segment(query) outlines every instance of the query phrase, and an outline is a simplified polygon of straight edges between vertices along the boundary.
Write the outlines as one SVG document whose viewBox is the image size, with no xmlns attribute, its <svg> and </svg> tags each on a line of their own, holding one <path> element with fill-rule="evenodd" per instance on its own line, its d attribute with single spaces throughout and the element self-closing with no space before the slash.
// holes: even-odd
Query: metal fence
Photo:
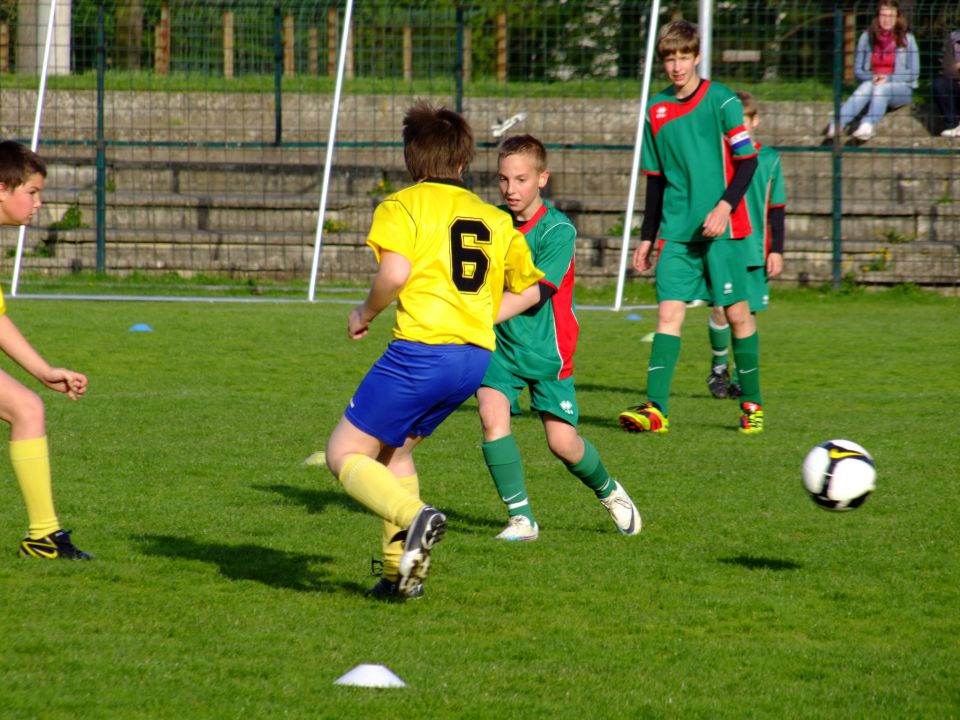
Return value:
<svg viewBox="0 0 960 720">
<path fill-rule="evenodd" d="M 25 293 L 43 286 L 44 278 L 79 276 L 90 287 L 107 288 L 120 277 L 141 274 L 309 281 L 345 8 L 342 2 L 163 0 L 59 0 L 38 148 L 50 165 L 44 209 L 26 237 L 22 284 Z M 399 140 L 402 115 L 413 99 L 424 96 L 463 112 L 475 129 L 479 153 L 466 178 L 481 196 L 496 202 L 496 148 L 501 136 L 530 131 L 547 144 L 552 175 L 547 195 L 571 217 L 579 231 L 578 274 L 584 282 L 615 282 L 627 209 L 650 4 L 626 0 L 439 2 L 370 0 L 354 7 L 345 60 L 345 79 L 323 228 L 319 278 L 366 280 L 374 265 L 363 244 L 373 208 L 382 195 L 407 183 Z M 885 115 L 871 141 L 825 141 L 823 130 L 854 87 L 853 48 L 875 13 L 875 3 L 741 2 L 718 3 L 712 15 L 710 77 L 757 96 L 762 117 L 757 139 L 782 153 L 788 196 L 785 283 L 915 283 L 957 291 L 960 284 L 960 140 L 940 137 L 943 121 L 930 99 L 949 30 L 960 29 L 960 9 L 955 1 L 903 3 L 920 51 L 921 73 L 910 104 Z M 50 0 L 18 2 L 0 2 L 0 136 L 31 142 Z M 697 21 L 697 2 L 662 5 L 660 23 L 680 16 Z M 6 228 L 0 235 L 5 255 L 12 256 L 16 233 Z M 655 65 L 652 92 L 668 83 Z"/>
</svg>

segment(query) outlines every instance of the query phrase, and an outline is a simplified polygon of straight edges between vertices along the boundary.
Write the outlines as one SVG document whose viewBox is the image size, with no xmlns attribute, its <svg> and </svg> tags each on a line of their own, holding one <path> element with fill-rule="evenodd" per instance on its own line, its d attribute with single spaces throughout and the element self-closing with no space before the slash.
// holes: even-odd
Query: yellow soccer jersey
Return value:
<svg viewBox="0 0 960 720">
<path fill-rule="evenodd" d="M 471 344 L 493 350 L 496 344 L 493 326 L 505 289 L 518 294 L 544 276 L 534 265 L 524 236 L 514 228 L 511 217 L 503 211 L 485 202 L 458 182 L 428 179 L 385 198 L 376 209 L 367 242 L 376 254 L 378 263 L 384 251 L 399 253 L 411 262 L 411 273 L 398 298 L 394 338 L 429 344 Z"/>
<path fill-rule="evenodd" d="M 2 288 L 0 288 L 0 317 L 6 313 L 7 309 L 5 302 L 4 294 L 3 293 Z"/>
</svg>

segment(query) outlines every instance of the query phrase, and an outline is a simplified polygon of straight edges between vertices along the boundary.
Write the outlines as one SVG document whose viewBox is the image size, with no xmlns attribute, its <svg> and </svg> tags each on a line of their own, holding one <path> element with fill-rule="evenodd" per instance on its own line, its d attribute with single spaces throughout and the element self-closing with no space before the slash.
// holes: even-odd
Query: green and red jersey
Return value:
<svg viewBox="0 0 960 720">
<path fill-rule="evenodd" d="M 579 330 L 574 301 L 574 262 L 576 231 L 569 219 L 545 200 L 544 204 L 533 218 L 517 226 L 526 239 L 534 264 L 545 276 L 539 281 L 548 285 L 556 291 L 548 302 L 531 315 L 522 314 L 496 325 L 496 353 L 518 377 L 540 380 L 563 379 L 573 374 L 573 357 L 576 347 Z"/>
<path fill-rule="evenodd" d="M 785 207 L 786 201 L 784 182 L 779 154 L 775 150 L 757 143 L 755 147 L 758 158 L 758 166 L 741 204 L 747 205 L 753 231 L 746 240 L 744 249 L 748 267 L 757 267 L 764 266 L 771 247 L 771 234 L 768 219 L 770 208 Z"/>
<path fill-rule="evenodd" d="M 756 155 L 744 124 L 742 104 L 733 91 L 719 83 L 703 80 L 691 96 L 678 101 L 673 86 L 655 95 L 648 105 L 642 145 L 641 171 L 649 175 L 663 175 L 665 182 L 662 218 L 659 237 L 667 241 L 690 242 L 709 240 L 702 235 L 702 223 L 721 199 L 734 173 L 734 162 Z M 721 238 L 745 238 L 752 232 L 747 210 L 741 201 L 731 214 L 729 230 Z"/>
</svg>

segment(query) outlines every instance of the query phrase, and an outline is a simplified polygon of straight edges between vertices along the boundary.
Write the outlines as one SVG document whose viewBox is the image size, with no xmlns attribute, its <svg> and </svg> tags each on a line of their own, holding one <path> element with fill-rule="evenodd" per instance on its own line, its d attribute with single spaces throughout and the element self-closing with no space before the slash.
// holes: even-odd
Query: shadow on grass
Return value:
<svg viewBox="0 0 960 720">
<path fill-rule="evenodd" d="M 327 507 L 338 506 L 352 511 L 361 513 L 366 512 L 359 504 L 348 496 L 345 492 L 333 490 L 317 490 L 307 489 L 290 485 L 274 484 L 270 485 L 252 485 L 254 489 L 278 494 L 303 506 L 311 514 L 318 514 L 324 511 Z"/>
<path fill-rule="evenodd" d="M 803 565 L 797 562 L 775 558 L 760 557 L 748 555 L 739 555 L 734 557 L 718 558 L 720 563 L 732 565 L 737 565 L 750 569 L 761 569 L 779 571 L 795 570 L 802 569 Z"/>
<path fill-rule="evenodd" d="M 232 580 L 250 580 L 272 587 L 303 592 L 334 592 L 344 590 L 354 593 L 361 592 L 364 588 L 354 583 L 332 583 L 326 581 L 326 573 L 311 569 L 312 565 L 330 563 L 331 557 L 279 550 L 251 544 L 230 545 L 214 542 L 199 541 L 193 538 L 164 535 L 147 535 L 134 538 L 142 545 L 143 552 L 148 555 L 195 560 L 216 565 L 223 576 Z"/>
</svg>

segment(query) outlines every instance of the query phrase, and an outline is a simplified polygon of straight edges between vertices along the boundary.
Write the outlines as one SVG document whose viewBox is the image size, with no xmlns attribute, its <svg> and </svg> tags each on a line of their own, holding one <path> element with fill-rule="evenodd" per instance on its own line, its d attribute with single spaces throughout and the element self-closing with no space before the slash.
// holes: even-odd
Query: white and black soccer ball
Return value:
<svg viewBox="0 0 960 720">
<path fill-rule="evenodd" d="M 876 472 L 873 460 L 865 448 L 854 442 L 844 439 L 834 439 L 819 444 L 810 451 L 803 462 L 802 475 L 804 486 L 814 502 L 825 509 L 836 511 L 852 510 L 862 505 L 875 488 Z"/>
</svg>

